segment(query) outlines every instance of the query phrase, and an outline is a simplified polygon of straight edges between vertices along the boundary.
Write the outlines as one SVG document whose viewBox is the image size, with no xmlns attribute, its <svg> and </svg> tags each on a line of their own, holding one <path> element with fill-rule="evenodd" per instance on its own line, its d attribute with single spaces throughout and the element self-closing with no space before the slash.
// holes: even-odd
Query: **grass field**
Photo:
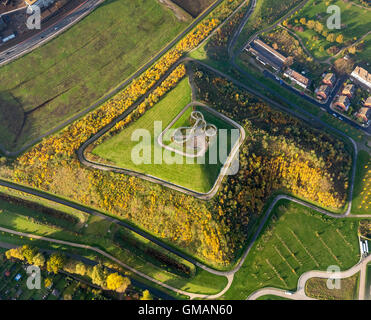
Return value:
<svg viewBox="0 0 371 320">
<path fill-rule="evenodd" d="M 0 75 L 0 143 L 9 149 L 16 149 L 38 137 L 91 105 L 105 94 L 127 78 L 186 27 L 186 23 L 178 21 L 171 11 L 164 7 L 155 0 L 107 0 L 86 18 L 55 39 L 25 56 L 1 68 Z"/>
<path fill-rule="evenodd" d="M 358 154 L 357 161 L 357 166 L 354 187 L 352 209 L 352 213 L 357 214 L 369 214 L 371 210 L 371 193 L 370 189 L 371 183 L 371 162 L 369 154 L 365 151 L 361 150 Z"/>
<path fill-rule="evenodd" d="M 326 1 L 310 0 L 297 15 L 290 19 L 290 23 L 295 19 L 299 19 L 304 17 L 308 20 L 320 21 L 325 27 L 325 31 L 327 18 L 331 15 L 326 13 L 328 5 L 335 5 L 340 7 L 341 13 L 341 20 L 342 28 L 339 30 L 327 30 L 335 35 L 342 34 L 344 37 L 344 44 L 332 43 L 326 40 L 327 39 L 315 31 L 305 27 L 303 32 L 295 32 L 303 41 L 309 51 L 317 58 L 322 59 L 330 56 L 326 51 L 330 46 L 335 45 L 342 47 L 349 41 L 350 43 L 354 42 L 365 34 L 370 31 L 371 11 L 363 9 L 359 7 L 346 2 L 342 0 L 332 1 Z M 324 49 L 322 52 L 320 49 L 321 45 Z M 318 39 L 313 39 L 314 36 L 318 36 Z"/>
<path fill-rule="evenodd" d="M 337 219 L 326 217 L 310 209 L 287 201 L 280 201 L 273 210 L 270 218 L 246 259 L 242 267 L 236 274 L 232 286 L 222 298 L 227 299 L 245 299 L 257 289 L 265 287 L 275 287 L 295 291 L 300 275 L 307 271 L 314 270 L 326 270 L 328 266 L 336 264 L 340 266 L 341 270 L 345 270 L 356 264 L 359 258 L 359 248 L 357 234 L 358 219 Z"/>
<path fill-rule="evenodd" d="M 158 103 L 148 111 L 140 118 L 116 135 L 100 144 L 93 150 L 93 154 L 109 161 L 120 167 L 152 175 L 171 182 L 199 192 L 209 192 L 219 174 L 222 164 L 212 164 L 186 163 L 187 159 L 180 155 L 174 156 L 175 152 L 165 151 L 157 142 L 158 134 L 182 111 L 187 104 L 191 102 L 191 89 L 188 82 L 188 79 L 184 79 Z M 147 129 L 151 134 L 151 163 L 134 164 L 131 156 L 133 148 L 139 143 L 131 139 L 133 132 L 138 129 Z M 203 110 L 207 122 L 215 124 L 218 129 L 231 129 L 232 127 L 219 118 Z M 162 121 L 162 130 L 154 137 L 154 121 Z M 156 152 L 163 154 L 163 164 L 155 164 L 153 160 Z M 181 117 L 175 125 L 182 126 L 187 119 Z M 174 159 L 181 161 L 181 163 L 168 164 Z M 208 151 L 205 155 L 207 163 L 208 155 Z"/>
<path fill-rule="evenodd" d="M 321 300 L 358 300 L 358 290 L 359 272 L 351 277 L 340 280 L 340 289 L 329 289 L 327 286 L 327 279 L 321 278 L 312 278 L 307 281 L 305 289 L 307 295 L 310 297 Z"/>
</svg>

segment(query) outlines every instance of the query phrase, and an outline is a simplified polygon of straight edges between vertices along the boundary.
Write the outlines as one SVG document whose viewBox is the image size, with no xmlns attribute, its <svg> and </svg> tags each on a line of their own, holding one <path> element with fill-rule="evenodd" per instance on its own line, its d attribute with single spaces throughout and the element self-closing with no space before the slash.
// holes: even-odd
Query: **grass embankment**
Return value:
<svg viewBox="0 0 371 320">
<path fill-rule="evenodd" d="M 321 278 L 312 278 L 307 281 L 305 287 L 306 294 L 310 297 L 321 300 L 358 300 L 358 289 L 359 273 L 358 273 L 348 278 L 341 279 L 340 285 L 340 289 L 329 289 L 327 285 L 327 279 Z"/>
<path fill-rule="evenodd" d="M 109 161 L 117 166 L 147 174 L 154 176 L 199 192 L 208 192 L 211 188 L 216 180 L 222 165 L 219 161 L 217 164 L 208 164 L 208 151 L 204 156 L 206 164 L 198 163 L 188 163 L 190 160 L 185 157 L 163 149 L 157 142 L 158 136 L 169 124 L 184 108 L 187 104 L 191 102 L 191 89 L 187 79 L 183 79 L 180 83 L 159 102 L 138 119 L 113 137 L 100 144 L 93 150 L 93 154 Z M 146 129 L 151 135 L 150 147 L 151 159 L 151 163 L 143 163 L 137 164 L 133 161 L 132 152 L 138 144 L 138 141 L 132 141 L 132 134 L 139 129 Z M 231 129 L 232 127 L 221 119 L 199 108 L 203 113 L 207 122 L 215 124 L 220 129 Z M 189 120 L 184 118 L 191 113 L 187 112 L 174 124 L 172 128 L 184 125 Z M 163 154 L 163 160 L 162 164 L 154 163 L 155 154 Z M 158 132 L 154 132 L 155 121 L 162 121 L 162 129 Z"/>
<path fill-rule="evenodd" d="M 295 291 L 297 286 L 297 281 L 302 273 L 312 270 L 326 270 L 329 265 L 339 265 L 341 269 L 345 270 L 356 264 L 359 258 L 359 247 L 357 233 L 358 219 L 338 219 L 330 218 L 305 207 L 286 201 L 280 201 L 272 211 L 271 216 L 246 259 L 241 269 L 236 273 L 232 286 L 222 298 L 227 299 L 245 299 L 257 289 L 265 287 L 275 287 Z"/>
<path fill-rule="evenodd" d="M 10 149 L 17 149 L 55 127 L 91 105 L 111 89 L 126 79 L 185 28 L 187 23 L 178 21 L 171 11 L 154 0 L 107 0 L 87 17 L 55 39 L 25 56 L 1 68 L 0 77 L 0 122 L 6 129 L 0 131 L 0 143 Z"/>
<path fill-rule="evenodd" d="M 96 216 L 88 216 L 86 223 L 82 224 L 81 223 L 75 224 L 69 222 L 62 213 L 60 217 L 50 216 L 20 205 L 6 202 L 0 200 L 0 226 L 10 229 L 18 231 L 81 244 L 85 244 L 99 248 L 119 259 L 124 263 L 152 277 L 175 287 L 186 289 L 191 292 L 206 293 L 218 293 L 226 284 L 226 278 L 215 276 L 195 267 L 186 261 L 165 251 L 158 246 L 149 242 L 149 241 L 134 233 Z M 139 247 L 151 248 L 153 253 L 154 251 L 167 256 L 179 264 L 183 264 L 190 269 L 190 276 L 180 274 L 160 260 L 157 259 L 158 255 L 154 254 L 147 257 L 140 251 Z M 20 244 L 29 243 L 43 247 L 49 243 L 46 241 L 33 239 L 33 240 L 8 234 L 4 232 L 0 232 L 0 241 Z M 124 234 L 129 243 L 125 247 L 116 241 L 115 235 L 118 231 Z M 54 244 L 50 244 L 51 247 L 60 245 Z M 12 241 L 16 238 L 16 242 Z"/>
<path fill-rule="evenodd" d="M 357 161 L 356 173 L 355 177 L 353 194 L 352 211 L 350 211 L 354 214 L 370 214 L 371 210 L 371 193 L 370 189 L 371 183 L 371 162 L 369 154 L 365 151 L 362 150 L 358 152 Z"/>
</svg>

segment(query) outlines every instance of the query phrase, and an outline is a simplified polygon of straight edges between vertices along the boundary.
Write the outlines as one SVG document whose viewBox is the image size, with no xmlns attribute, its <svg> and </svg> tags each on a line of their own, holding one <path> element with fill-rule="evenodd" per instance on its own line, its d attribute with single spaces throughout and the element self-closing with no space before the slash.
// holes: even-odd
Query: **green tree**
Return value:
<svg viewBox="0 0 371 320">
<path fill-rule="evenodd" d="M 43 267 L 45 263 L 45 258 L 43 254 L 39 252 L 40 253 L 38 253 L 34 256 L 32 261 L 33 265 L 40 267 Z"/>
<path fill-rule="evenodd" d="M 93 269 L 91 277 L 93 283 L 97 285 L 102 287 L 106 287 L 106 281 L 107 275 L 105 270 L 103 266 L 99 264 L 93 267 Z"/>
</svg>

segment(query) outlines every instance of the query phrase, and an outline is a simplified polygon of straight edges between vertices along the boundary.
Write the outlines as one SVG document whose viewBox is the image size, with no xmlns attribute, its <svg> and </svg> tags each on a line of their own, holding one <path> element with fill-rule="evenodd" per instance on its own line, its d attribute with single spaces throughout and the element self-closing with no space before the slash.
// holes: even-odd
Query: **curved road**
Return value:
<svg viewBox="0 0 371 320">
<path fill-rule="evenodd" d="M 262 296 L 268 295 L 272 295 L 279 296 L 291 299 L 300 300 L 315 300 L 315 299 L 308 297 L 305 292 L 305 285 L 308 280 L 312 278 L 329 278 L 329 273 L 326 271 L 318 271 L 314 270 L 305 273 L 300 276 L 296 292 L 292 293 L 291 294 L 284 290 L 273 288 L 264 288 L 256 291 L 248 297 L 248 300 L 255 300 Z M 341 279 L 350 277 L 359 272 L 361 272 L 361 278 L 359 292 L 359 300 L 365 300 L 365 274 L 362 274 L 362 270 L 364 270 L 371 261 L 371 255 L 370 255 L 349 269 L 348 270 L 339 272 L 336 276 L 333 276 L 334 279 Z"/>
</svg>

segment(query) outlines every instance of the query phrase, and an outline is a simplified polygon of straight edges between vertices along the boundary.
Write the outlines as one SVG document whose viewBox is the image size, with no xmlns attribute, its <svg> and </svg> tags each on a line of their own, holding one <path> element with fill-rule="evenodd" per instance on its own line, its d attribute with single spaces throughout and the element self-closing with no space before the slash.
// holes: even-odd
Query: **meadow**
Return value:
<svg viewBox="0 0 371 320">
<path fill-rule="evenodd" d="M 306 294 L 310 297 L 321 300 L 358 300 L 358 291 L 359 273 L 358 273 L 348 278 L 341 279 L 341 285 L 340 289 L 329 289 L 327 286 L 327 279 L 321 278 L 312 278 L 307 281 L 305 288 Z"/>
<path fill-rule="evenodd" d="M 307 49 L 318 59 L 324 59 L 329 57 L 332 55 L 326 50 L 335 45 L 341 48 L 351 44 L 370 31 L 371 11 L 367 10 L 355 5 L 350 2 L 346 2 L 342 0 L 324 1 L 314 0 L 310 0 L 299 13 L 293 16 L 289 20 L 289 24 L 300 25 L 297 21 L 303 18 L 321 23 L 324 27 L 322 32 L 318 32 L 305 26 L 302 31 L 297 31 L 293 30 L 302 40 Z M 327 18 L 331 15 L 326 13 L 327 7 L 334 4 L 340 8 L 341 16 L 341 28 L 330 30 L 326 27 Z M 323 31 L 326 31 L 328 34 L 333 33 L 336 37 L 341 34 L 344 38 L 342 42 L 332 41 L 331 43 L 327 38 L 327 34 L 323 35 Z"/>
<path fill-rule="evenodd" d="M 235 274 L 235 278 L 231 287 L 223 297 L 225 299 L 245 299 L 257 289 L 265 287 L 275 287 L 295 291 L 300 275 L 307 271 L 314 270 L 326 270 L 329 265 L 339 265 L 342 270 L 346 270 L 358 262 L 359 256 L 359 249 L 357 233 L 358 219 L 336 219 L 327 217 L 313 210 L 281 199 L 276 205 L 262 232 L 253 246 L 240 270 Z"/>
<path fill-rule="evenodd" d="M 50 130 L 97 102 L 104 94 L 113 89 L 126 79 L 185 28 L 187 23 L 178 21 L 172 12 L 154 0 L 108 0 L 77 24 L 53 40 L 23 57 L 1 68 L 0 77 L 0 144 L 11 150 L 17 149 Z"/>
<path fill-rule="evenodd" d="M 110 139 L 106 139 L 103 143 L 99 144 L 93 149 L 92 153 L 108 161 L 108 162 L 120 167 L 151 175 L 199 192 L 208 192 L 212 187 L 219 174 L 222 164 L 220 161 L 216 164 L 207 164 L 209 152 L 208 150 L 203 158 L 206 163 L 186 163 L 187 158 L 172 152 L 165 151 L 157 142 L 158 132 L 155 137 L 154 128 L 154 121 L 162 121 L 162 129 L 160 132 L 165 129 L 174 118 L 183 110 L 185 106 L 191 102 L 191 89 L 187 79 L 183 79 L 180 83 L 161 100 L 136 121 Z M 151 140 L 150 144 L 151 152 L 151 163 L 145 163 L 135 164 L 132 158 L 132 150 L 138 145 L 138 141 L 132 141 L 132 134 L 139 129 L 147 129 L 151 134 Z M 226 123 L 221 119 L 206 111 L 202 107 L 198 109 L 203 112 L 207 122 L 215 124 L 218 129 L 232 129 L 232 126 Z M 190 115 L 191 109 L 188 109 L 178 120 L 173 126 L 172 129 L 188 124 L 188 120 L 187 115 Z M 158 164 L 154 163 L 154 155 L 159 153 L 163 155 L 163 164 Z M 171 163 L 174 159 L 178 160 L 182 163 Z M 228 140 L 230 143 L 230 136 Z"/>
</svg>

